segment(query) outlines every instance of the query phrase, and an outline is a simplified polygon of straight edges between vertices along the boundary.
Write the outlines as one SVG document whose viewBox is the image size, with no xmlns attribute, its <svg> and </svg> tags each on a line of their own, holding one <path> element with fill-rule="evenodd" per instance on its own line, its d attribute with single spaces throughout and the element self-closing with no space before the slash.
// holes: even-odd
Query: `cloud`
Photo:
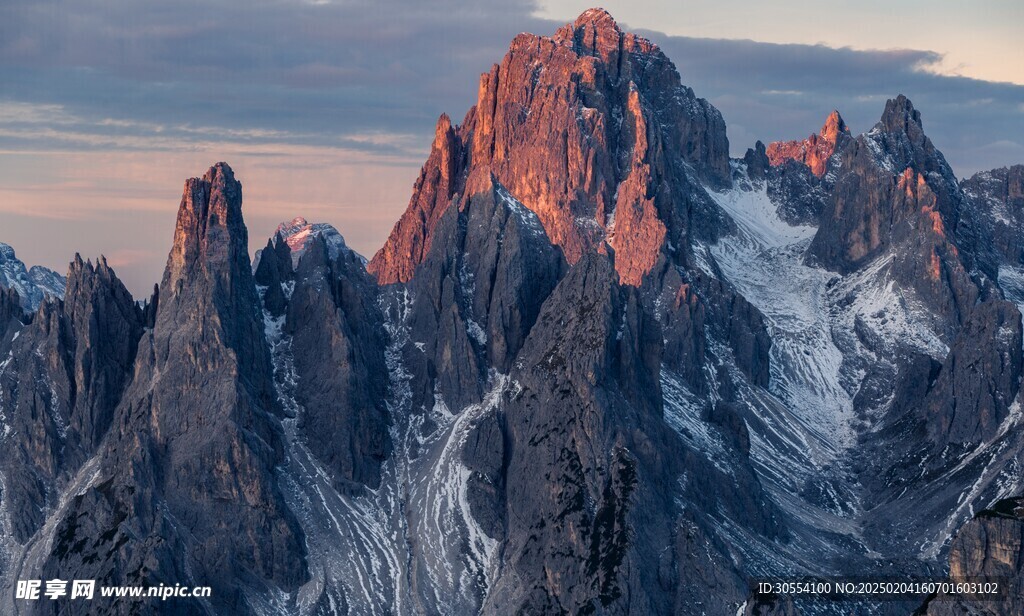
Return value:
<svg viewBox="0 0 1024 616">
<path fill-rule="evenodd" d="M 960 175 L 1023 161 L 1012 157 L 1024 140 L 1024 116 L 1019 111 L 1024 103 L 1024 86 L 937 74 L 930 69 L 942 61 L 942 55 L 929 51 L 899 49 L 889 50 L 861 50 L 814 45 L 761 43 L 752 41 L 690 38 L 643 32 L 660 45 L 676 65 L 684 81 L 721 110 L 729 126 L 731 146 L 736 156 L 752 145 L 751 135 L 765 141 L 798 138 L 817 131 L 832 108 L 839 109 L 854 132 L 867 131 L 880 117 L 886 99 L 904 93 L 922 113 L 926 131 Z M 995 142 L 1008 140 L 1011 146 L 985 147 Z"/>
<path fill-rule="evenodd" d="M 325 140 L 356 133 L 430 134 L 439 113 L 468 107 L 475 95 L 477 76 L 503 55 L 509 40 L 521 30 L 551 31 L 555 24 L 532 18 L 533 2 L 484 0 L 471 6 L 452 0 L 424 3 L 413 0 L 352 1 L 315 4 L 295 1 L 185 0 L 169 5 L 112 0 L 10 0 L 0 5 L 0 82 L 5 83 L 4 96 L 17 102 L 63 106 L 90 120 L 137 121 L 173 126 L 187 124 L 249 130 L 271 127 L 308 142 L 318 136 Z"/>
<path fill-rule="evenodd" d="M 15 147 L 172 149 L 202 142 L 284 143 L 363 150 L 380 156 L 419 157 L 426 150 L 436 117 L 443 111 L 458 119 L 474 101 L 478 74 L 502 58 L 510 39 L 520 31 L 551 33 L 559 24 L 534 17 L 538 6 L 531 0 L 486 0 L 470 5 L 454 0 L 424 3 L 413 0 L 302 2 L 294 0 L 183 0 L 170 5 L 113 0 L 9 0 L 0 7 L 0 81 L 6 84 L 0 106 L 0 137 Z M 907 49 L 872 50 L 672 36 L 646 30 L 676 64 L 685 83 L 720 107 L 730 128 L 734 154 L 742 154 L 752 137 L 767 141 L 800 137 L 818 128 L 829 110 L 837 107 L 855 130 L 866 130 L 877 120 L 886 98 L 907 93 L 924 115 L 927 130 L 960 174 L 1011 162 L 998 157 L 1014 149 L 982 147 L 1000 140 L 1024 141 L 1024 87 L 937 74 L 944 57 L 934 51 Z"/>
<path fill-rule="evenodd" d="M 35 261 L 62 269 L 73 252 L 133 255 L 120 269 L 140 294 L 159 278 L 183 178 L 203 173 L 214 160 L 229 160 L 245 185 L 246 211 L 254 246 L 261 244 L 277 223 L 298 214 L 335 224 L 355 248 L 368 255 L 375 251 L 408 200 L 413 180 L 430 144 L 437 116 L 444 111 L 458 120 L 475 101 L 479 74 L 501 60 L 511 39 L 521 31 L 550 34 L 562 24 L 538 18 L 533 0 L 483 0 L 468 5 L 460 0 L 354 0 L 318 2 L 291 0 L 182 0 L 173 4 L 114 0 L 6 0 L 0 4 L 0 210 L 0 231 L 22 251 L 34 252 Z M 796 139 L 818 129 L 829 111 L 837 107 L 855 131 L 867 130 L 878 120 L 886 99 L 905 92 L 922 112 L 927 130 L 959 174 L 1024 161 L 1024 87 L 936 74 L 943 56 L 923 49 L 866 50 L 681 37 L 645 31 L 675 61 L 684 82 L 723 110 L 734 154 L 739 155 L 756 140 Z"/>
</svg>

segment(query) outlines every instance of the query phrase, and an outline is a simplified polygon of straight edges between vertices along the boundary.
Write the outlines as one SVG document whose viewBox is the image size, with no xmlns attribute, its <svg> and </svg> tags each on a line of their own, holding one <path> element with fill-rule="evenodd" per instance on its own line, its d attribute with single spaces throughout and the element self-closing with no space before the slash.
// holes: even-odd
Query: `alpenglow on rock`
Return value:
<svg viewBox="0 0 1024 616">
<path fill-rule="evenodd" d="M 793 160 L 807 165 L 815 176 L 821 177 L 826 172 L 829 159 L 835 151 L 843 146 L 846 139 L 850 137 L 848 128 L 838 111 L 833 110 L 818 134 L 813 134 L 801 141 L 774 142 L 767 146 L 766 153 L 771 165 L 776 166 L 783 165 L 786 161 Z"/>
<path fill-rule="evenodd" d="M 298 217 L 280 225 L 250 263 L 240 183 L 225 162 L 186 182 L 163 279 L 145 304 L 134 302 L 105 259 L 71 261 L 66 294 L 26 311 L 15 287 L 0 292 L 0 613 L 61 614 L 607 614 L 1017 614 L 1023 602 L 1021 497 L 1024 268 L 1022 221 L 1024 166 L 996 169 L 959 182 L 925 132 L 925 114 L 902 95 L 889 100 L 872 130 L 854 137 L 834 111 L 820 133 L 804 140 L 752 145 L 744 157 L 730 160 L 722 115 L 686 87 L 665 55 L 648 40 L 622 31 L 607 12 L 593 8 L 550 36 L 518 35 L 503 60 L 482 76 L 476 104 L 457 127 L 443 115 L 408 208 L 369 264 L 331 226 Z M 843 600 L 751 594 L 751 579 L 865 576 L 883 579 L 977 577 L 1005 582 L 1004 601 L 938 595 Z M 211 586 L 211 598 L 26 602 L 14 598 L 18 579 L 96 579 L 100 585 Z"/>
<path fill-rule="evenodd" d="M 439 120 L 431 154 L 420 175 L 409 207 L 368 267 L 381 283 L 406 282 L 427 253 L 438 218 L 450 202 L 487 190 L 492 177 L 537 215 L 551 241 L 562 249 L 570 265 L 592 250 L 616 250 L 616 267 L 625 282 L 635 285 L 653 268 L 663 246 L 684 246 L 696 205 L 690 205 L 695 180 L 721 187 L 729 182 L 728 141 L 720 112 L 681 83 L 674 66 L 656 45 L 637 35 L 623 32 L 607 12 L 593 8 L 551 36 L 517 35 L 504 59 L 481 77 L 477 102 L 457 128 L 445 115 Z"/>
</svg>

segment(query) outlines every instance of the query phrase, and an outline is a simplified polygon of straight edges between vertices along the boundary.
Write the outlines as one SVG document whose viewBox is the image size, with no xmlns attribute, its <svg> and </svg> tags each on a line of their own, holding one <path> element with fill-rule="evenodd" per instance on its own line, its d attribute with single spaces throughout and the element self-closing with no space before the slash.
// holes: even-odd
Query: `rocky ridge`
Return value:
<svg viewBox="0 0 1024 616">
<path fill-rule="evenodd" d="M 379 253 L 367 264 L 330 225 L 284 222 L 250 264 L 239 183 L 224 162 L 186 183 L 163 280 L 145 306 L 136 305 L 104 261 L 71 263 L 66 296 L 25 312 L 14 290 L 0 296 L 0 439 L 13 450 L 0 467 L 0 611 L 13 611 L 13 580 L 61 575 L 119 584 L 213 585 L 211 600 L 144 603 L 155 613 L 635 613 L 672 614 L 837 613 L 837 606 L 787 596 L 765 605 L 749 597 L 750 577 L 806 575 L 997 575 L 1020 581 L 1018 499 L 1020 494 L 1022 331 L 1016 286 L 1020 241 L 1017 166 L 959 182 L 925 133 L 922 116 L 904 96 L 890 100 L 873 130 L 853 138 L 834 112 L 824 130 L 778 164 L 760 142 L 741 159 L 729 160 L 722 116 L 688 89 L 656 45 L 620 29 L 606 12 L 594 8 L 550 37 L 521 34 L 482 81 L 477 102 L 458 127 L 443 115 L 408 209 Z M 922 596 L 920 601 L 837 605 L 882 614 L 982 608 Z M 123 602 L 103 606 L 114 614 L 142 609 Z M 56 614 L 59 602 L 39 602 L 33 610 Z"/>
<path fill-rule="evenodd" d="M 815 176 L 820 177 L 826 173 L 829 160 L 834 152 L 842 148 L 846 140 L 850 138 L 850 131 L 838 111 L 832 110 L 818 134 L 811 134 L 808 138 L 799 141 L 773 142 L 768 145 L 765 152 L 769 161 L 772 166 L 780 166 L 791 160 L 801 163 L 807 166 Z"/>
<path fill-rule="evenodd" d="M 461 125 L 454 128 L 446 115 L 439 120 L 432 150 L 414 190 L 410 206 L 368 267 L 381 283 L 407 282 L 430 247 L 434 227 L 447 205 L 458 195 L 464 199 L 487 189 L 492 177 L 537 215 L 551 241 L 561 248 L 571 265 L 593 248 L 609 247 L 617 252 L 616 267 L 625 282 L 638 285 L 666 245 L 687 246 L 686 236 L 701 209 L 689 168 L 695 177 L 720 187 L 729 182 L 728 145 L 721 113 L 681 84 L 673 65 L 652 42 L 621 30 L 608 13 L 594 8 L 550 37 L 521 34 L 514 40 L 506 57 L 481 78 L 477 104 L 467 113 Z"/>
<path fill-rule="evenodd" d="M 35 311 L 46 297 L 64 298 L 66 279 L 50 269 L 38 265 L 27 268 L 25 264 L 18 259 L 13 248 L 9 244 L 0 243 L 0 286 L 17 291 L 21 302 L 26 310 Z"/>
</svg>

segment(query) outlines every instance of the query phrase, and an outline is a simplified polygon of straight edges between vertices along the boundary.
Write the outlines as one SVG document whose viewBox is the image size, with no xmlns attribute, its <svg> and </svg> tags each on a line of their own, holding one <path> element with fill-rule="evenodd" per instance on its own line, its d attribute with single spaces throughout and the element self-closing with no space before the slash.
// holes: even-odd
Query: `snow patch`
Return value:
<svg viewBox="0 0 1024 616">
<path fill-rule="evenodd" d="M 736 190 L 708 193 L 736 223 L 738 230 L 709 248 L 726 279 L 764 315 L 773 344 L 770 353 L 771 376 L 769 390 L 783 402 L 809 438 L 800 446 L 811 445 L 810 454 L 822 464 L 854 444 L 852 396 L 842 387 L 840 371 L 844 357 L 833 341 L 827 295 L 828 285 L 834 275 L 822 269 L 805 265 L 803 255 L 817 229 L 810 226 L 792 226 L 780 219 L 764 185 L 753 190 Z"/>
<path fill-rule="evenodd" d="M 1012 266 L 1003 264 L 999 266 L 998 275 L 998 283 L 1003 290 L 1007 299 L 1016 303 L 1021 312 L 1024 313 L 1024 266 Z"/>
</svg>

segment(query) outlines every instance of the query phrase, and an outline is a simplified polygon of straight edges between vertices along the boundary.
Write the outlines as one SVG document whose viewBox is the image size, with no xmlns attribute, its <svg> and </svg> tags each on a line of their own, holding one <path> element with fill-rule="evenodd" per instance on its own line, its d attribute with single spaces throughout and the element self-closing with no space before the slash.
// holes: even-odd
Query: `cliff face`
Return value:
<svg viewBox="0 0 1024 616">
<path fill-rule="evenodd" d="M 245 604 L 238 592 L 242 584 L 273 583 L 291 589 L 306 576 L 302 533 L 291 511 L 286 508 L 272 470 L 283 459 L 280 429 L 274 418 L 282 414 L 273 387 L 270 360 L 247 251 L 247 234 L 241 215 L 241 187 L 225 163 L 186 183 L 153 326 L 138 343 L 132 379 L 114 413 L 111 434 L 90 464 L 90 476 L 71 501 L 55 512 L 53 549 L 43 557 L 42 573 L 53 577 L 67 571 L 112 584 L 196 583 L 203 578 L 220 590 L 212 605 L 220 610 L 241 610 Z M 171 601 L 151 608 L 162 613 L 203 613 L 210 606 L 199 601 Z M 113 613 L 130 613 L 133 607 L 123 602 L 107 605 Z"/>
<path fill-rule="evenodd" d="M 667 534 L 629 540 L 625 532 L 641 503 L 650 502 L 649 516 L 665 510 L 663 495 L 647 491 L 656 475 L 668 471 L 657 453 L 638 450 L 635 429 L 645 434 L 659 430 L 660 402 L 658 377 L 660 354 L 657 323 L 643 316 L 635 292 L 618 287 L 609 259 L 594 254 L 581 260 L 556 287 L 529 336 L 513 378 L 520 384 L 503 413 L 509 459 L 505 475 L 506 559 L 512 569 L 497 580 L 485 608 L 492 613 L 557 611 L 562 606 L 586 606 L 595 610 L 615 604 L 635 611 L 657 599 L 645 590 L 644 579 L 653 579 L 657 572 L 640 568 L 636 560 L 669 540 L 669 519 L 658 526 Z M 544 571 L 557 572 L 557 578 L 545 580 Z M 569 305 L 578 307 L 569 315 L 565 310 Z"/>
<path fill-rule="evenodd" d="M 853 138 L 836 112 L 807 140 L 752 147 L 742 159 L 729 160 L 722 117 L 686 87 L 656 45 L 620 29 L 605 11 L 591 9 L 550 37 L 520 34 L 501 63 L 483 76 L 477 102 L 458 127 L 442 116 L 412 199 L 384 248 L 367 264 L 332 226 L 297 217 L 281 225 L 250 264 L 240 182 L 223 162 L 186 183 L 163 279 L 148 302 L 137 306 L 104 260 L 72 262 L 65 296 L 27 312 L 16 290 L 0 292 L 0 613 L 25 611 L 12 590 L 17 579 L 95 579 L 103 585 L 213 586 L 210 600 L 33 602 L 32 613 L 292 614 L 393 613 L 795 614 L 822 608 L 802 597 L 750 598 L 748 580 L 755 576 L 936 576 L 948 564 L 951 575 L 1003 576 L 1020 595 L 1021 388 L 1024 269 L 1019 256 L 1020 166 L 986 173 L 959 184 L 924 132 L 921 115 L 904 96 L 892 99 L 873 130 Z M 927 613 L 1010 608 L 931 600 Z M 906 613 L 917 605 L 841 604 L 854 612 Z"/>
<path fill-rule="evenodd" d="M 48 508 L 56 505 L 53 485 L 64 485 L 95 451 L 110 428 L 115 408 L 131 376 L 132 360 L 142 330 L 140 313 L 126 289 L 102 259 L 95 266 L 76 257 L 69 267 L 67 300 L 49 299 L 31 316 L 18 310 L 16 293 L 4 293 L 7 309 L 1 308 L 0 349 L 9 359 L 0 378 L 0 394 L 4 403 L 5 437 L 10 446 L 2 461 L 13 503 L 23 513 L 14 520 L 13 530 L 18 540 L 26 540 L 42 527 Z"/>
<path fill-rule="evenodd" d="M 605 11 L 590 10 L 551 37 L 519 34 L 502 62 L 481 78 L 478 101 L 456 130 L 445 116 L 439 121 L 431 154 L 424 167 L 408 209 L 368 268 L 382 284 L 408 280 L 430 246 L 433 228 L 455 193 L 468 197 L 488 189 L 492 176 L 517 200 L 537 214 L 551 242 L 560 247 L 571 265 L 588 252 L 609 246 L 617 252 L 616 268 L 625 283 L 635 285 L 651 270 L 667 240 L 677 247 L 685 246 L 695 208 L 692 182 L 682 167 L 691 166 L 696 176 L 717 187 L 729 184 L 728 147 L 724 123 L 718 111 L 681 84 L 674 67 L 657 46 L 636 35 L 624 33 Z"/>
<path fill-rule="evenodd" d="M 335 487 L 344 492 L 359 492 L 363 488 L 380 486 L 380 466 L 391 451 L 386 399 L 388 384 L 384 353 L 387 340 L 375 282 L 366 272 L 361 256 L 347 248 L 341 235 L 327 224 L 310 225 L 303 218 L 281 225 L 260 256 L 255 275 L 267 321 L 271 345 L 276 355 L 291 349 L 293 374 L 276 373 L 277 390 L 285 389 L 303 411 L 298 417 L 298 429 L 309 449 L 333 472 Z M 297 415 L 297 408 L 285 408 L 288 414 Z M 298 383 L 286 382 L 293 377 Z"/>
<path fill-rule="evenodd" d="M 967 211 L 965 199 L 948 164 L 924 132 L 920 114 L 908 99 L 902 96 L 887 102 L 882 118 L 870 132 L 849 141 L 840 153 L 841 161 L 831 196 L 821 216 L 821 224 L 808 253 L 821 264 L 840 273 L 850 273 L 884 254 L 893 258 L 892 276 L 904 287 L 913 289 L 931 308 L 939 322 L 936 326 L 947 339 L 967 319 L 984 283 L 978 276 L 992 276 L 991 269 L 979 255 L 978 229 Z"/>
<path fill-rule="evenodd" d="M 986 237 L 990 238 L 992 251 L 996 253 L 996 259 L 1002 261 L 1011 267 L 1024 265 L 1024 165 L 1015 165 L 1010 167 L 981 172 L 964 181 L 961 188 L 971 205 L 971 209 L 977 213 L 980 225 Z"/>
<path fill-rule="evenodd" d="M 511 196 L 505 188 L 494 180 L 488 190 L 475 193 L 466 204 L 452 203 L 438 222 L 434 235 L 437 239 L 409 286 L 413 296 L 409 314 L 410 335 L 423 346 L 407 360 L 413 372 L 413 394 L 418 407 L 431 408 L 437 395 L 455 409 L 481 400 L 491 371 L 509 372 L 544 302 L 566 267 L 562 253 L 548 241 L 538 217 Z"/>
<path fill-rule="evenodd" d="M 930 616 L 943 616 L 968 613 L 981 615 L 1014 614 L 1024 610 L 1024 499 L 1015 498 L 998 501 L 990 508 L 982 511 L 958 531 L 952 543 L 949 556 L 949 574 L 952 579 L 973 581 L 986 580 L 997 581 L 1001 585 L 1000 598 L 996 600 L 973 596 L 952 596 L 930 597 L 920 611 Z"/>
</svg>

